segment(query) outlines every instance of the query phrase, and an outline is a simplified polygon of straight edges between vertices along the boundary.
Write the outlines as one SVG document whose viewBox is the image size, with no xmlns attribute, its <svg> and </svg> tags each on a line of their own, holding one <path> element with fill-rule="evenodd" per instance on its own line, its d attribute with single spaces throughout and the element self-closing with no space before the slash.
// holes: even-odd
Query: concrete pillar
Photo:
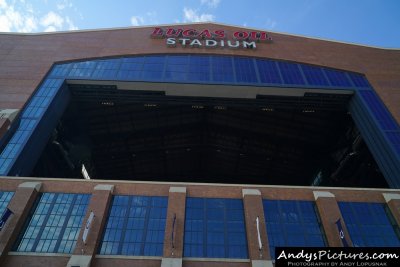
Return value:
<svg viewBox="0 0 400 267">
<path fill-rule="evenodd" d="M 342 227 L 347 241 L 350 247 L 352 243 L 344 221 L 341 214 L 338 204 L 335 197 L 332 193 L 324 191 L 313 191 L 316 204 L 321 220 L 324 231 L 328 242 L 328 246 L 333 247 L 343 247 L 342 242 L 339 234 L 338 229 L 335 223 L 340 218 L 342 222 Z"/>
<path fill-rule="evenodd" d="M 25 221 L 30 211 L 41 188 L 42 183 L 38 182 L 25 182 L 19 185 L 15 193 L 8 206 L 8 207 L 13 213 L 9 218 L 7 222 L 4 227 L 0 233 L 0 266 L 2 266 L 4 260 L 18 236 L 21 231 Z"/>
<path fill-rule="evenodd" d="M 248 246 L 249 257 L 252 263 L 252 267 L 261 267 L 272 266 L 271 258 L 269 248 L 269 244 L 266 229 L 264 212 L 261 193 L 258 189 L 243 189 L 242 192 L 244 206 L 245 220 L 247 238 Z M 259 245 L 257 225 L 256 220 L 258 216 L 259 220 L 259 229 L 261 240 L 262 246 L 262 250 L 259 249 Z"/>
<path fill-rule="evenodd" d="M 186 195 L 186 187 L 170 187 L 169 191 L 168 204 L 164 242 L 163 252 L 162 267 L 182 267 L 183 248 L 184 230 L 185 217 Z M 172 241 L 172 232 L 174 237 L 173 242 Z"/>
<path fill-rule="evenodd" d="M 94 191 L 91 197 L 90 202 L 87 209 L 86 215 L 83 221 L 74 252 L 69 261 L 66 267 L 72 267 L 76 266 L 83 267 L 89 267 L 97 251 L 105 224 L 107 217 L 109 208 L 111 201 L 114 188 L 114 185 L 100 184 L 94 187 Z M 90 214 L 93 211 L 95 218 L 91 222 L 85 245 L 82 239 L 86 224 L 90 215 Z"/>
<path fill-rule="evenodd" d="M 396 193 L 383 193 L 383 196 L 391 212 L 391 213 L 396 221 L 397 225 L 400 225 L 400 194 Z"/>
</svg>

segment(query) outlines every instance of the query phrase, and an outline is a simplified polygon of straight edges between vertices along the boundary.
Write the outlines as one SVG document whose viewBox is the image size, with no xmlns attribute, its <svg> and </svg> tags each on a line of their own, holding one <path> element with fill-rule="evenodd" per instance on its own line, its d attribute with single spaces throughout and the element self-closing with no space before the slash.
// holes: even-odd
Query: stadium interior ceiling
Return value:
<svg viewBox="0 0 400 267">
<path fill-rule="evenodd" d="M 171 96 L 162 91 L 116 90 L 115 86 L 76 84 L 70 84 L 71 100 L 64 114 L 55 128 L 34 169 L 31 176 L 42 177 L 81 178 L 83 165 L 92 179 L 151 181 L 196 182 L 239 184 L 344 186 L 349 187 L 388 187 L 386 182 L 371 154 L 359 133 L 347 109 L 351 94 L 306 93 L 302 96 L 259 95 L 254 99 L 214 97 Z"/>
</svg>

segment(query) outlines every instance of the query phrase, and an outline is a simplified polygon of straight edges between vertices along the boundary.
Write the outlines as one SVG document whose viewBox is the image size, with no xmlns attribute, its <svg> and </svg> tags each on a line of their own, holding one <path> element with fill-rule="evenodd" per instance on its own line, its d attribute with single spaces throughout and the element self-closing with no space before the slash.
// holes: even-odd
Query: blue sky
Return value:
<svg viewBox="0 0 400 267">
<path fill-rule="evenodd" d="M 326 39 L 381 47 L 400 48 L 400 0 L 246 0 L 146 0 L 116 0 L 112 1 L 96 0 L 0 0 L 0 32 L 37 32 L 94 29 L 189 22 L 211 21 L 266 30 Z"/>
</svg>

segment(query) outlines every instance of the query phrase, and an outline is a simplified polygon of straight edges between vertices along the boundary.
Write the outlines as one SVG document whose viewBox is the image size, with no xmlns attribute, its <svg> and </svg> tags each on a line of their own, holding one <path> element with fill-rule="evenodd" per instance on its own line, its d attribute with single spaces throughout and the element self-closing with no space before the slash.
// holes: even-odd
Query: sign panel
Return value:
<svg viewBox="0 0 400 267">
<path fill-rule="evenodd" d="M 272 40 L 270 36 L 266 32 L 254 31 L 235 31 L 230 35 L 225 30 L 221 29 L 216 30 L 204 29 L 198 30 L 190 28 L 165 28 L 156 27 L 151 34 L 152 38 L 166 39 L 166 45 L 169 47 L 177 47 L 175 46 L 198 48 L 233 48 L 256 49 L 257 43 L 264 42 L 271 42 Z"/>
</svg>

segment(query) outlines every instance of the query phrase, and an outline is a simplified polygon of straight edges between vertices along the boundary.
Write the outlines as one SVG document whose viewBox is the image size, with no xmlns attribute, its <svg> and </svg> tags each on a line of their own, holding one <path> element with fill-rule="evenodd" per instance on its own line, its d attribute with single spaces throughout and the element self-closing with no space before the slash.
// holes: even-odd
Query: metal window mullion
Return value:
<svg viewBox="0 0 400 267">
<path fill-rule="evenodd" d="M 301 211 L 300 207 L 300 203 L 299 201 L 295 201 L 296 205 L 297 212 L 300 220 L 300 227 L 302 228 L 303 232 L 304 239 L 305 241 L 305 245 L 309 245 L 308 242 L 309 235 L 306 233 L 305 228 L 305 224 L 302 211 Z"/>
<path fill-rule="evenodd" d="M 254 70 L 256 77 L 257 83 L 260 84 L 261 84 L 260 72 L 258 68 L 257 61 L 257 59 L 255 58 L 251 58 L 252 63 L 253 61 Z"/>
<path fill-rule="evenodd" d="M 283 78 L 283 74 L 282 76 L 280 65 L 279 66 L 278 61 L 274 60 L 272 62 L 275 66 L 277 70 L 278 74 L 280 78 L 280 85 L 286 85 L 286 83 Z"/>
<path fill-rule="evenodd" d="M 349 75 L 348 72 L 343 72 L 345 76 L 350 83 L 350 86 L 353 88 L 359 89 L 358 88 L 353 81 Z"/>
<path fill-rule="evenodd" d="M 144 255 L 144 247 L 145 247 L 148 230 L 148 226 L 149 222 L 150 213 L 152 205 L 151 206 L 152 198 L 150 197 L 146 197 L 148 198 L 148 202 L 146 208 L 146 212 L 144 220 L 144 224 L 143 233 L 142 239 L 140 247 L 140 251 L 141 255 Z"/>
<path fill-rule="evenodd" d="M 351 202 L 347 202 L 350 207 L 351 211 L 352 221 L 357 225 L 357 229 L 361 229 L 362 224 L 361 226 L 359 223 L 359 219 L 358 215 L 355 211 L 352 203 Z M 364 247 L 366 243 L 367 243 L 363 232 L 361 232 L 361 239 L 364 241 Z M 351 235 L 349 231 L 349 237 L 351 240 Z M 347 223 L 345 222 L 344 222 L 345 224 Z M 347 229 L 347 224 L 346 227 Z M 353 245 L 354 247 L 354 244 Z"/>
<path fill-rule="evenodd" d="M 73 194 L 73 198 L 67 213 L 65 216 L 65 220 L 62 226 L 58 239 L 54 248 L 54 253 L 58 251 L 58 250 L 67 226 L 68 224 L 69 218 L 70 218 L 76 202 L 77 196 L 77 194 Z M 72 249 L 72 247 L 68 249 Z M 70 252 L 71 254 L 71 251 Z"/>
<path fill-rule="evenodd" d="M 316 216 L 319 229 L 320 229 L 321 235 L 322 238 L 325 246 L 328 244 L 325 231 L 322 224 L 321 217 L 319 213 L 318 209 L 314 201 L 313 204 L 313 209 L 315 213 Z"/>
<path fill-rule="evenodd" d="M 310 89 L 310 85 L 311 86 L 306 78 L 306 77 L 303 71 L 302 64 L 298 64 L 296 63 L 298 69 L 300 73 L 300 74 L 304 81 L 306 86 L 308 86 Z"/>
<path fill-rule="evenodd" d="M 209 77 L 208 81 L 211 82 L 214 80 L 213 72 L 214 74 L 213 66 L 213 62 L 212 58 L 208 55 L 206 55 L 206 57 L 208 60 L 208 65 Z"/>
<path fill-rule="evenodd" d="M 323 67 L 319 68 L 321 69 L 322 73 L 326 80 L 328 84 L 327 88 L 328 87 L 334 87 L 331 82 L 328 76 L 325 71 L 325 68 Z"/>
<path fill-rule="evenodd" d="M 228 258 L 229 252 L 228 235 L 227 226 L 227 218 L 228 220 L 227 214 L 228 212 L 226 203 L 227 205 L 227 200 L 224 200 L 224 219 L 223 224 L 224 222 L 224 246 L 225 258 Z"/>
<path fill-rule="evenodd" d="M 285 245 L 286 247 L 288 243 L 287 231 L 286 233 L 285 223 L 286 224 L 287 224 L 286 222 L 284 223 L 282 219 L 282 210 L 281 201 L 279 200 L 275 200 L 278 201 L 278 206 L 279 218 L 279 222 L 281 226 L 282 224 L 282 228 L 283 232 L 282 235 L 284 239 Z M 275 246 L 276 248 L 276 245 Z"/>
<path fill-rule="evenodd" d="M 387 204 L 384 204 L 384 209 L 385 213 L 387 216 L 390 223 L 393 228 L 394 232 L 396 236 L 399 240 L 400 242 L 400 230 L 399 225 L 397 225 L 396 221 L 393 215 L 393 214 Z"/>
<path fill-rule="evenodd" d="M 36 236 L 33 246 L 32 244 L 31 252 L 35 252 L 36 249 L 38 244 L 41 239 L 41 234 L 42 236 L 45 227 L 46 227 L 48 220 L 55 205 L 56 201 L 60 194 L 55 194 L 55 195 L 51 203 L 50 204 L 49 211 L 46 215 L 41 226 L 37 236 Z M 34 213 L 33 213 L 31 219 L 36 214 Z M 38 207 L 40 203 L 40 201 L 39 200 Z M 42 196 L 43 198 L 43 195 Z"/>
<path fill-rule="evenodd" d="M 203 198 L 203 257 L 207 257 L 207 242 L 208 244 L 207 235 L 208 228 L 207 225 L 208 220 L 207 211 L 207 203 L 206 198 Z"/>
<path fill-rule="evenodd" d="M 236 67 L 234 59 L 232 56 L 229 56 L 231 64 L 233 77 L 233 83 L 237 84 L 238 83 L 237 78 L 236 71 Z M 223 82 L 225 82 L 224 80 Z M 239 68 L 240 70 L 240 67 Z"/>
<path fill-rule="evenodd" d="M 131 205 L 133 198 L 131 195 L 128 199 L 128 203 L 126 213 L 125 215 L 123 224 L 121 230 L 121 238 L 119 241 L 117 252 L 117 255 L 122 255 L 122 249 L 123 245 L 125 242 L 125 237 L 126 229 L 128 221 L 129 214 L 131 206 Z M 115 229 L 118 230 L 118 228 Z M 117 218 L 116 216 L 115 218 Z"/>
</svg>

